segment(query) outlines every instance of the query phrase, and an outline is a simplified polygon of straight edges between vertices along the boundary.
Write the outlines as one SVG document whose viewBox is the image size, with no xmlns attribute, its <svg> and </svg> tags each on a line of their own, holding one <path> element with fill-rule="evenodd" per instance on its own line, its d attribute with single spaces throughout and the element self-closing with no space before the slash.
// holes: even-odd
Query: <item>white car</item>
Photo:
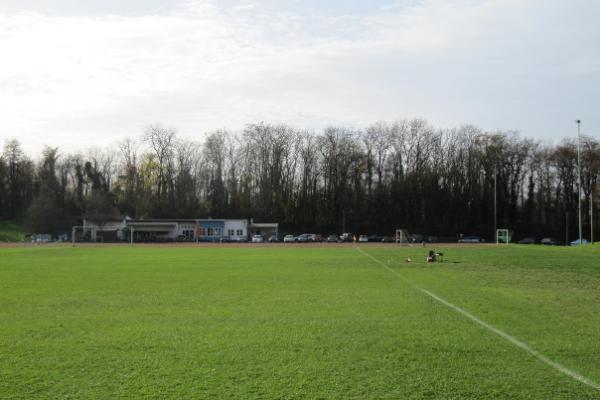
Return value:
<svg viewBox="0 0 600 400">
<path fill-rule="evenodd" d="M 478 236 L 465 236 L 458 240 L 458 243 L 484 243 L 485 241 L 484 239 Z"/>
<path fill-rule="evenodd" d="M 253 235 L 252 238 L 252 243 L 263 243 L 264 241 L 264 239 L 262 235 Z"/>
<path fill-rule="evenodd" d="M 369 240 L 367 235 L 360 235 L 359 240 L 357 241 L 362 242 L 368 242 Z"/>
<path fill-rule="evenodd" d="M 294 236 L 292 235 L 287 235 L 283 238 L 283 242 L 285 243 L 294 242 L 295 240 Z"/>
</svg>

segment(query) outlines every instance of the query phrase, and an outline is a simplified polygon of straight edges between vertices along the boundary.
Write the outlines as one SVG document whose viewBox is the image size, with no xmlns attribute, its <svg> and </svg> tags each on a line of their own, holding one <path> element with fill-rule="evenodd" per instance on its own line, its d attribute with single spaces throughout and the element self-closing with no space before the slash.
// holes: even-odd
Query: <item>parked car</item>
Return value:
<svg viewBox="0 0 600 400">
<path fill-rule="evenodd" d="M 424 238 L 425 237 L 421 234 L 413 233 L 415 234 L 410 234 L 408 238 L 411 243 L 419 243 L 423 242 Z"/>
<path fill-rule="evenodd" d="M 386 243 L 391 243 L 395 242 L 395 241 L 394 237 L 390 236 L 384 236 L 381 240 L 381 242 Z"/>
<path fill-rule="evenodd" d="M 271 235 L 268 239 L 269 244 L 270 243 L 274 243 L 282 241 L 281 240 L 279 236 L 275 235 Z"/>
<path fill-rule="evenodd" d="M 537 242 L 535 238 L 533 237 L 527 237 L 522 239 L 517 242 L 519 244 L 536 244 Z"/>
<path fill-rule="evenodd" d="M 296 242 L 304 243 L 308 242 L 310 238 L 310 234 L 302 234 L 298 236 L 295 239 Z"/>
<path fill-rule="evenodd" d="M 382 237 L 381 235 L 373 234 L 368 236 L 368 241 L 371 242 L 381 242 Z"/>
<path fill-rule="evenodd" d="M 571 242 L 570 243 L 571 246 L 576 246 L 582 244 L 589 244 L 589 241 L 586 239 L 582 239 L 581 243 L 579 239 L 576 240 Z"/>
<path fill-rule="evenodd" d="M 369 237 L 366 235 L 360 235 L 358 241 L 361 242 L 369 242 Z"/>
<path fill-rule="evenodd" d="M 263 243 L 264 241 L 264 239 L 262 235 L 253 235 L 252 238 L 252 243 Z"/>
<path fill-rule="evenodd" d="M 482 243 L 486 241 L 482 238 L 478 236 L 465 236 L 458 240 L 458 243 Z"/>
<path fill-rule="evenodd" d="M 563 244 L 557 240 L 553 238 L 547 237 L 548 238 L 544 238 L 539 242 L 543 245 L 555 246 L 559 246 Z"/>
<path fill-rule="evenodd" d="M 329 243 L 337 243 L 338 239 L 338 237 L 336 235 L 332 234 L 328 236 L 326 240 Z"/>
<path fill-rule="evenodd" d="M 309 234 L 309 236 L 308 241 L 313 242 L 322 242 L 323 240 L 321 235 L 317 234 Z"/>
<path fill-rule="evenodd" d="M 427 236 L 425 239 L 426 242 L 431 243 L 436 243 L 438 242 L 438 238 L 435 236 Z"/>
<path fill-rule="evenodd" d="M 285 243 L 288 243 L 295 242 L 295 237 L 292 235 L 285 235 L 283 239 L 284 244 Z"/>
<path fill-rule="evenodd" d="M 51 235 L 47 234 L 34 234 L 32 235 L 31 236 L 31 242 L 34 243 L 48 243 L 52 241 L 52 239 Z M 91 241 L 91 234 L 89 231 L 85 233 L 83 237 L 84 241 Z"/>
<path fill-rule="evenodd" d="M 352 242 L 353 240 L 353 235 L 350 233 L 342 233 L 344 234 L 340 235 L 340 241 L 343 242 Z"/>
</svg>

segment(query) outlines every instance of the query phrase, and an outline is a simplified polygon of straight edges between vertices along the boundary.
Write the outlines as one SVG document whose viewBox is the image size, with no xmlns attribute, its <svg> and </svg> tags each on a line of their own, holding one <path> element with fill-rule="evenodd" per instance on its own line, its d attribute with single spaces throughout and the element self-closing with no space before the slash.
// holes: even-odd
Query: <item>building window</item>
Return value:
<svg viewBox="0 0 600 400">
<path fill-rule="evenodd" d="M 228 236 L 234 236 L 234 231 L 233 229 L 229 229 L 228 232 Z"/>
<path fill-rule="evenodd" d="M 242 229 L 238 229 L 237 232 L 237 236 L 243 236 L 243 231 Z"/>
</svg>

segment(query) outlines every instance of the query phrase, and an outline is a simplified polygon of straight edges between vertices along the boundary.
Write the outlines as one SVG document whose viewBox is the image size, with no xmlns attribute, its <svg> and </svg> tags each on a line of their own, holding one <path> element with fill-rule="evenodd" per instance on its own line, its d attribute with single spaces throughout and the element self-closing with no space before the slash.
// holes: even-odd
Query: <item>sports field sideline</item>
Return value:
<svg viewBox="0 0 600 400">
<path fill-rule="evenodd" d="M 426 248 L 386 245 L 298 246 L 214 246 L 80 246 L 43 246 L 0 248 L 0 399 L 166 398 L 179 399 L 227 398 L 394 399 L 600 399 L 600 247 L 560 248 L 513 246 L 445 246 L 445 263 L 426 264 Z"/>
</svg>

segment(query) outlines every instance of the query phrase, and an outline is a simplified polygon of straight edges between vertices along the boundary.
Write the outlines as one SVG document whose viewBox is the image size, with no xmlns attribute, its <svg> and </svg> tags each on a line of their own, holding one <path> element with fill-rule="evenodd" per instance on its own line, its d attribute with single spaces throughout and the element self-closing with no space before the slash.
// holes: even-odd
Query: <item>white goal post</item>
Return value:
<svg viewBox="0 0 600 400">
<path fill-rule="evenodd" d="M 76 242 L 93 242 L 96 236 L 97 232 L 95 227 L 91 226 L 73 226 L 72 229 L 71 240 L 73 247 Z"/>
<path fill-rule="evenodd" d="M 409 243 L 409 236 L 407 230 L 403 229 L 396 229 L 396 233 L 395 240 L 396 243 Z"/>
<path fill-rule="evenodd" d="M 496 244 L 508 244 L 512 241 L 513 231 L 508 229 L 497 229 L 496 232 Z"/>
<path fill-rule="evenodd" d="M 105 242 L 105 236 L 101 233 L 106 232 L 113 232 L 100 229 L 96 226 L 89 226 L 73 226 L 72 229 L 71 238 L 72 246 L 75 246 L 75 243 L 100 243 Z M 128 242 L 132 245 L 134 244 L 134 239 L 135 231 L 132 226 L 126 233 L 125 237 L 121 240 Z"/>
</svg>

